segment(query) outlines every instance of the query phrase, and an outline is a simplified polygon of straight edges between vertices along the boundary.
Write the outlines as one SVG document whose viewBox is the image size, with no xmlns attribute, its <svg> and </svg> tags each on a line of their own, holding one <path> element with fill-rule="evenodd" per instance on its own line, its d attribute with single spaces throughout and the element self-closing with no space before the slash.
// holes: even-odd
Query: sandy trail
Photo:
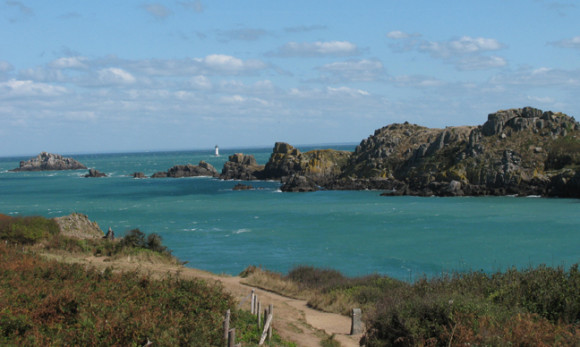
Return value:
<svg viewBox="0 0 580 347">
<path fill-rule="evenodd" d="M 243 283 L 243 279 L 237 276 L 222 276 L 196 269 L 173 265 L 131 262 L 130 258 L 106 262 L 104 257 L 90 257 L 82 256 L 45 254 L 45 256 L 62 262 L 79 263 L 102 269 L 109 267 L 119 271 L 140 271 L 156 277 L 164 276 L 169 273 L 188 279 L 200 278 L 210 282 L 220 282 L 227 291 L 242 304 L 242 308 L 249 310 L 251 305 L 248 298 L 253 288 L 264 308 L 270 304 L 274 304 L 274 328 L 283 339 L 294 342 L 301 347 L 320 347 L 320 342 L 331 336 L 344 347 L 357 346 L 362 335 L 349 335 L 350 331 L 351 319 L 345 316 L 318 311 L 307 307 L 306 301 L 286 297 L 250 286 Z"/>
</svg>

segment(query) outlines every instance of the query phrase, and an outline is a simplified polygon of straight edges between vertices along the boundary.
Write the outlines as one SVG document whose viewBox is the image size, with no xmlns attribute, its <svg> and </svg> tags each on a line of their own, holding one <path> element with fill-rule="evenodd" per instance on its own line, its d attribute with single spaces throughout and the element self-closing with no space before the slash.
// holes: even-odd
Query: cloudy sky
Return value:
<svg viewBox="0 0 580 347">
<path fill-rule="evenodd" d="M 276 140 L 299 144 L 358 142 L 386 124 L 407 121 L 431 127 L 483 124 L 488 114 L 501 109 L 529 106 L 566 113 L 577 118 L 580 113 L 580 4 L 571 0 L 498 0 L 476 1 L 442 0 L 376 0 L 361 1 L 185 0 L 147 1 L 125 0 L 0 0 L 0 156 L 30 155 L 45 151 L 64 154 L 185 149 L 237 148 L 251 146 L 272 146 Z"/>
</svg>

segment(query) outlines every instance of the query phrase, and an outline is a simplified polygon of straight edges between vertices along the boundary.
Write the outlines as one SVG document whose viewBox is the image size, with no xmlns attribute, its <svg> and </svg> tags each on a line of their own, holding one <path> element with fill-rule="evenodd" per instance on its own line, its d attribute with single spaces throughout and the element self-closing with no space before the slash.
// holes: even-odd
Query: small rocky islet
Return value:
<svg viewBox="0 0 580 347">
<path fill-rule="evenodd" d="M 37 156 L 26 161 L 21 161 L 18 168 L 10 170 L 14 172 L 27 171 L 40 171 L 63 170 L 74 170 L 87 169 L 87 167 L 74 159 L 65 157 L 61 155 L 43 152 Z"/>
<path fill-rule="evenodd" d="M 354 152 L 325 149 L 302 152 L 287 143 L 279 142 L 275 144 L 269 160 L 265 165 L 259 165 L 253 156 L 240 153 L 230 155 L 220 174 L 211 164 L 202 161 L 197 165 L 177 165 L 164 172 L 155 173 L 151 178 L 207 176 L 227 180 L 278 180 L 282 182 L 281 190 L 288 192 L 307 192 L 321 189 L 338 190 L 384 190 L 386 195 L 450 196 L 514 195 L 525 196 L 534 195 L 552 197 L 580 197 L 580 124 L 572 116 L 526 107 L 518 109 L 501 110 L 488 115 L 488 119 L 483 125 L 451 127 L 435 129 L 408 123 L 392 124 L 377 130 L 357 146 Z M 28 163 L 21 161 L 21 167 L 12 171 L 39 171 L 26 169 L 30 167 L 66 167 L 60 164 L 50 166 Z M 42 153 L 35 160 L 58 155 Z M 145 178 L 144 173 L 134 173 L 132 177 Z"/>
</svg>

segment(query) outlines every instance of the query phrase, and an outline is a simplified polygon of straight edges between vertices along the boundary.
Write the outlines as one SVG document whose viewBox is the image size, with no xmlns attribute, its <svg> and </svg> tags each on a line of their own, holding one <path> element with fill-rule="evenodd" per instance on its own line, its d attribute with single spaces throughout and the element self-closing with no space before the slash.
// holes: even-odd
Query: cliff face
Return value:
<svg viewBox="0 0 580 347">
<path fill-rule="evenodd" d="M 278 180 L 283 181 L 282 191 L 312 191 L 317 190 L 319 186 L 323 186 L 328 184 L 341 174 L 343 169 L 352 153 L 345 151 L 327 150 L 314 150 L 303 153 L 287 143 L 277 142 L 266 165 L 257 165 L 254 156 L 239 153 L 232 155 L 224 166 L 220 178 L 225 179 L 251 180 L 255 179 Z"/>
<path fill-rule="evenodd" d="M 228 180 L 232 179 L 245 180 L 257 180 L 263 178 L 264 165 L 258 165 L 253 155 L 245 155 L 241 153 L 237 153 L 228 157 L 228 162 L 225 163 L 220 178 Z"/>
<path fill-rule="evenodd" d="M 480 127 L 448 127 L 444 129 L 432 129 L 410 124 L 393 124 L 378 130 L 357 147 L 339 180 L 333 185 L 334 189 L 349 188 L 353 181 L 373 180 L 378 183 L 382 179 L 392 182 L 394 188 L 404 189 L 408 194 L 431 195 L 529 194 L 550 195 L 564 195 L 572 186 L 566 187 L 575 178 L 577 166 L 580 162 L 580 124 L 566 114 L 549 112 L 527 107 L 522 109 L 511 109 L 490 114 L 487 121 Z"/>
<path fill-rule="evenodd" d="M 266 177 L 273 179 L 296 175 L 306 176 L 319 181 L 326 181 L 335 177 L 341 174 L 343 169 L 352 153 L 345 151 L 340 151 L 327 149 L 323 150 L 314 150 L 303 153 L 296 148 L 286 143 L 278 142 L 274 146 L 272 155 L 265 167 L 264 172 Z"/>
<path fill-rule="evenodd" d="M 87 167 L 75 160 L 71 158 L 66 158 L 61 156 L 61 155 L 44 152 L 41 152 L 37 157 L 29 159 L 28 161 L 21 161 L 19 167 L 10 171 L 37 171 L 60 170 L 70 170 L 87 169 Z"/>
</svg>

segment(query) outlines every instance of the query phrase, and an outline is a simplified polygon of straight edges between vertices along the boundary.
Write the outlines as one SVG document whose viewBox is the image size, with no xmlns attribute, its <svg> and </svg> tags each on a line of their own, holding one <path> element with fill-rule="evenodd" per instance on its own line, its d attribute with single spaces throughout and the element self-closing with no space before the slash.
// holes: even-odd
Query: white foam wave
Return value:
<svg viewBox="0 0 580 347">
<path fill-rule="evenodd" d="M 252 231 L 250 229 L 242 228 L 240 229 L 239 229 L 233 232 L 233 234 L 238 234 L 250 232 Z"/>
</svg>

